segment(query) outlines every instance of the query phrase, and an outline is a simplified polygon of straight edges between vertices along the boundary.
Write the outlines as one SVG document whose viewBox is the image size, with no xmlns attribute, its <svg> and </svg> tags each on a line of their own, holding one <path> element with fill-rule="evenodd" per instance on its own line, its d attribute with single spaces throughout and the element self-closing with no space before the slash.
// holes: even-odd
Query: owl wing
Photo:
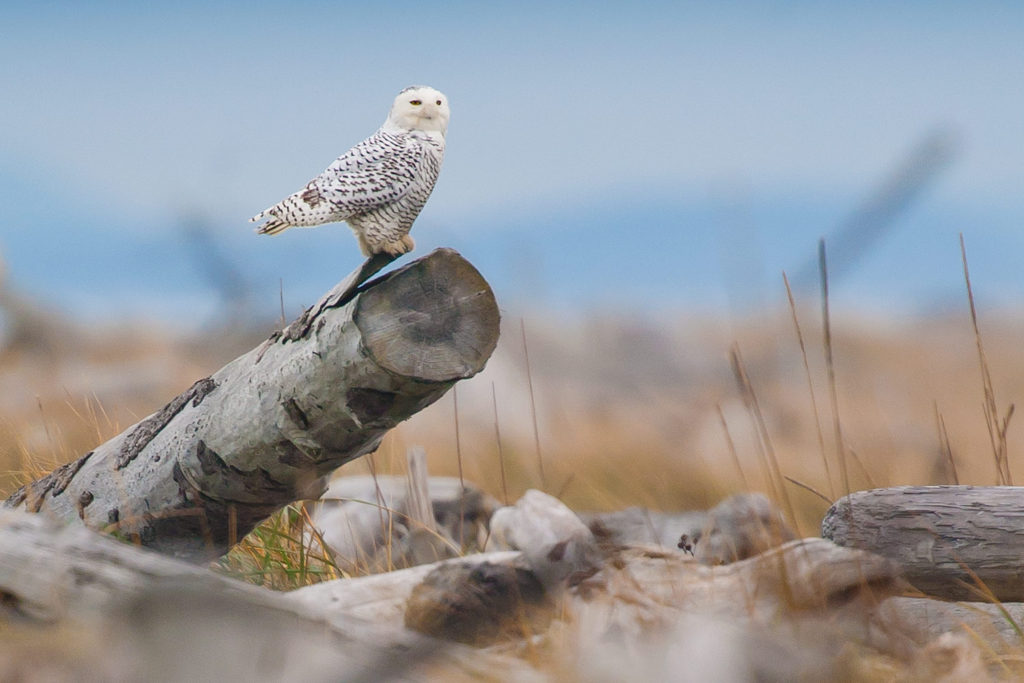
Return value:
<svg viewBox="0 0 1024 683">
<path fill-rule="evenodd" d="M 328 166 L 325 172 L 335 172 L 356 171 L 378 162 L 391 153 L 398 151 L 403 145 L 407 136 L 399 136 L 379 129 L 375 134 L 362 141 L 340 156 Z"/>
<path fill-rule="evenodd" d="M 414 183 L 423 149 L 421 145 L 410 139 L 408 143 L 387 151 L 380 156 L 343 169 L 330 167 L 307 186 L 306 194 L 319 194 L 319 200 L 328 202 L 340 213 L 348 215 L 365 212 L 388 205 L 398 200 L 407 193 Z"/>
<path fill-rule="evenodd" d="M 337 159 L 322 173 L 308 183 L 306 187 L 250 219 L 256 221 L 270 217 L 269 221 L 256 230 L 262 234 L 275 234 L 293 226 L 309 226 L 344 220 L 355 214 L 364 213 L 393 203 L 406 194 L 413 185 L 424 149 L 420 142 L 410 137 L 379 132 Z"/>
</svg>

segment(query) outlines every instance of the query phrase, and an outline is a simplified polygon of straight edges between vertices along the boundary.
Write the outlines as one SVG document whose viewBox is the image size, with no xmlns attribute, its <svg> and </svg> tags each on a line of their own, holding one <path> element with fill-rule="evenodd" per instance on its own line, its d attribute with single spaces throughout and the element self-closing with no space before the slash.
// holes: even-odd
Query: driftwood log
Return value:
<svg viewBox="0 0 1024 683">
<path fill-rule="evenodd" d="M 708 518 L 707 510 L 675 512 L 670 513 L 651 510 L 641 507 L 631 507 L 619 511 L 590 513 L 581 513 L 580 517 L 588 526 L 600 543 L 612 545 L 659 545 L 666 549 L 681 547 L 680 543 L 692 545 L 693 541 L 700 536 Z"/>
<path fill-rule="evenodd" d="M 9 638 L 0 639 L 0 680 L 102 681 L 107 680 L 181 681 L 186 680 L 313 681 L 423 680 L 436 667 L 440 655 L 448 666 L 469 680 L 482 678 L 495 667 L 508 671 L 513 679 L 533 680 L 527 664 L 496 654 L 484 660 L 477 652 L 454 643 L 442 643 L 404 629 L 399 619 L 361 619 L 348 603 L 314 602 L 234 580 L 154 552 L 116 541 L 79 526 L 67 526 L 21 511 L 0 511 L 0 622 Z M 54 624 L 58 631 L 29 629 L 44 624 Z"/>
<path fill-rule="evenodd" d="M 497 342 L 500 316 L 490 287 L 473 267 L 453 250 L 441 249 L 355 289 L 368 272 L 367 265 L 344 281 L 284 330 L 193 386 L 158 411 L 91 452 L 17 491 L 5 504 L 67 521 L 80 520 L 91 528 L 111 530 L 161 552 L 197 562 L 216 557 L 274 511 L 293 500 L 318 497 L 326 487 L 327 476 L 343 463 L 375 450 L 388 429 L 440 398 L 455 382 L 483 369 Z"/>
<path fill-rule="evenodd" d="M 527 603 L 532 618 L 542 614 L 543 593 L 565 606 L 554 611 L 571 617 L 582 639 L 623 638 L 638 645 L 653 628 L 667 628 L 689 612 L 776 627 L 780 618 L 808 621 L 819 631 L 823 621 L 837 622 L 835 610 L 841 604 L 852 621 L 854 638 L 866 638 L 863 603 L 857 596 L 889 592 L 898 575 L 890 562 L 864 552 L 840 548 L 822 539 L 794 541 L 744 561 L 717 567 L 704 566 L 683 551 L 636 547 L 619 549 L 595 572 L 559 589 L 530 579 L 531 573 L 554 574 L 539 567 L 541 552 L 491 552 L 378 575 L 324 582 L 284 594 L 230 580 L 186 563 L 104 537 L 81 527 L 60 526 L 41 516 L 11 510 L 0 516 L 0 587 L 6 612 L 34 622 L 86 621 L 99 618 L 119 623 L 127 611 L 136 615 L 129 625 L 157 628 L 161 619 L 186 616 L 191 632 L 200 633 L 231 650 L 251 631 L 244 620 L 284 623 L 288 628 L 274 631 L 287 643 L 289 629 L 308 641 L 317 624 L 322 632 L 314 651 L 340 646 L 337 639 L 352 641 L 339 652 L 350 662 L 360 661 L 359 650 L 396 655 L 396 649 L 420 649 L 419 641 L 405 626 L 447 639 L 485 642 L 523 632 L 519 600 Z M 218 634 L 228 622 L 237 634 Z M 549 559 L 557 568 L 562 558 L 554 556 Z M 155 636 L 146 647 L 158 647 Z M 462 652 L 456 647 L 446 657 Z"/>
<path fill-rule="evenodd" d="M 540 564 L 561 565 L 562 556 L 549 550 L 581 536 L 576 527 L 564 523 L 566 538 L 553 538 L 547 533 L 519 535 L 520 544 L 536 535 L 540 549 L 485 553 L 368 577 L 330 581 L 282 594 L 232 581 L 186 563 L 109 539 L 81 527 L 56 525 L 42 516 L 11 510 L 0 515 L 0 615 L 61 624 L 46 656 L 27 661 L 25 640 L 6 659 L 0 642 L 0 677 L 13 678 L 54 670 L 53 680 L 125 679 L 190 680 L 198 676 L 266 680 L 398 679 L 445 671 L 475 677 L 499 672 L 502 679 L 536 680 L 539 672 L 523 660 L 507 656 L 521 647 L 550 650 L 556 672 L 574 671 L 585 680 L 621 680 L 625 678 L 703 680 L 843 680 L 855 677 L 839 653 L 853 647 L 882 653 L 914 671 L 935 669 L 934 680 L 967 666 L 973 675 L 949 680 L 987 680 L 976 646 L 963 634 L 993 632 L 1005 637 L 1001 652 L 1020 646 L 1000 608 L 885 597 L 902 592 L 898 566 L 890 560 L 821 539 L 794 540 L 739 562 L 709 567 L 682 550 L 634 546 L 608 550 L 590 573 L 566 577 L 562 587 L 546 586 L 532 576 L 558 574 Z M 541 515 L 528 526 L 541 530 L 544 517 L 566 517 L 550 499 L 520 505 L 514 515 Z M 82 647 L 101 654 L 83 665 Z M 71 646 L 68 635 L 85 638 L 83 646 Z M 1021 606 L 1004 606 L 1018 620 Z M 470 650 L 461 642 L 494 646 Z"/>
<path fill-rule="evenodd" d="M 927 598 L 899 596 L 889 598 L 881 604 L 877 620 L 891 630 L 897 630 L 910 634 L 922 643 L 950 632 L 982 639 L 994 650 L 1002 653 L 1019 651 L 1024 644 L 1024 638 L 1020 630 L 1024 624 L 1024 603 L 1016 602 L 990 603 L 975 601 L 949 602 Z"/>
<path fill-rule="evenodd" d="M 895 560 L 903 567 L 907 580 L 922 592 L 946 599 L 1024 601 L 1024 491 L 1023 487 L 916 486 L 878 489 L 855 492 L 837 501 L 827 513 L 822 523 L 822 536 L 842 546 L 864 549 Z"/>
<path fill-rule="evenodd" d="M 335 478 L 320 499 L 307 505 L 316 533 L 306 532 L 306 547 L 313 553 L 326 553 L 341 570 L 354 574 L 387 571 L 433 562 L 463 553 L 476 551 L 483 547 L 488 535 L 488 521 L 499 503 L 479 488 L 456 477 L 427 477 L 424 451 L 413 447 L 407 455 L 408 475 L 345 476 Z"/>
<path fill-rule="evenodd" d="M 616 512 L 580 515 L 600 543 L 606 545 L 659 545 L 665 548 L 679 548 L 692 552 L 697 560 L 707 565 L 726 564 L 751 557 L 787 541 L 796 539 L 796 535 L 787 524 L 778 508 L 761 493 L 746 493 L 730 496 L 708 511 L 694 511 L 670 513 L 658 512 L 636 507 Z"/>
<path fill-rule="evenodd" d="M 905 653 L 915 644 L 899 634 L 878 628 L 872 617 L 879 601 L 900 590 L 899 571 L 895 564 L 866 552 L 842 548 L 820 538 L 790 542 L 746 560 L 727 565 L 707 566 L 682 551 L 651 547 L 617 548 L 591 576 L 569 576 L 560 589 L 529 579 L 544 555 L 538 551 L 493 552 L 367 577 L 322 583 L 292 591 L 289 598 L 312 608 L 318 606 L 371 620 L 380 627 L 401 625 L 442 639 L 478 644 L 524 641 L 543 647 L 536 638 L 548 633 L 575 659 L 568 665 L 584 680 L 801 680 L 832 680 L 845 678 L 834 670 L 837 651 L 850 644 Z M 744 675 L 720 677 L 721 667 L 739 666 Z M 554 569 L 540 570 L 541 575 L 554 576 L 561 561 L 553 556 Z"/>
</svg>

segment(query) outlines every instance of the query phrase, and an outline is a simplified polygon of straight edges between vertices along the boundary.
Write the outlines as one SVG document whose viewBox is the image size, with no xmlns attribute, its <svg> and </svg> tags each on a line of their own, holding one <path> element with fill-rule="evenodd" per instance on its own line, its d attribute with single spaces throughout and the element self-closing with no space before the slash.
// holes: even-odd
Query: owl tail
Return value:
<svg viewBox="0 0 1024 683">
<path fill-rule="evenodd" d="M 270 220 L 256 229 L 257 234 L 265 234 L 274 235 L 284 231 L 291 225 L 274 215 L 264 211 L 250 219 L 250 222 L 254 222 L 270 216 Z"/>
</svg>

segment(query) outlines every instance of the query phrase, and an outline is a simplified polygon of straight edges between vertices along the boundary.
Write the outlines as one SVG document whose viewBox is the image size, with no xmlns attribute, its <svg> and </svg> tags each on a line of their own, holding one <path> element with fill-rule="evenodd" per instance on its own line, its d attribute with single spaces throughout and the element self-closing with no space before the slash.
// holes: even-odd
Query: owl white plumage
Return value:
<svg viewBox="0 0 1024 683">
<path fill-rule="evenodd" d="M 256 230 L 261 234 L 277 234 L 291 227 L 312 227 L 331 222 L 346 221 L 354 232 L 364 255 L 369 256 L 382 252 L 395 256 L 410 252 L 415 247 L 409 231 L 431 193 L 437 179 L 444 156 L 445 140 L 450 114 L 448 99 L 436 89 L 425 86 L 410 86 L 397 96 L 385 122 L 378 131 L 335 160 L 329 167 L 300 190 L 250 219 L 254 221 L 270 219 Z"/>
</svg>

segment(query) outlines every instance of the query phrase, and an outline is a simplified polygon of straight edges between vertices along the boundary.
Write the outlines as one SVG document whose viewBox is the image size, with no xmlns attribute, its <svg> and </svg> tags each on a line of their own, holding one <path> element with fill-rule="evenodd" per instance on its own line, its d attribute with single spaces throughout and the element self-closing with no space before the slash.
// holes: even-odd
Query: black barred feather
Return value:
<svg viewBox="0 0 1024 683">
<path fill-rule="evenodd" d="M 275 216 L 270 220 L 257 228 L 256 232 L 259 234 L 267 234 L 272 235 L 280 233 L 291 226 L 287 222 L 283 221 Z"/>
</svg>

